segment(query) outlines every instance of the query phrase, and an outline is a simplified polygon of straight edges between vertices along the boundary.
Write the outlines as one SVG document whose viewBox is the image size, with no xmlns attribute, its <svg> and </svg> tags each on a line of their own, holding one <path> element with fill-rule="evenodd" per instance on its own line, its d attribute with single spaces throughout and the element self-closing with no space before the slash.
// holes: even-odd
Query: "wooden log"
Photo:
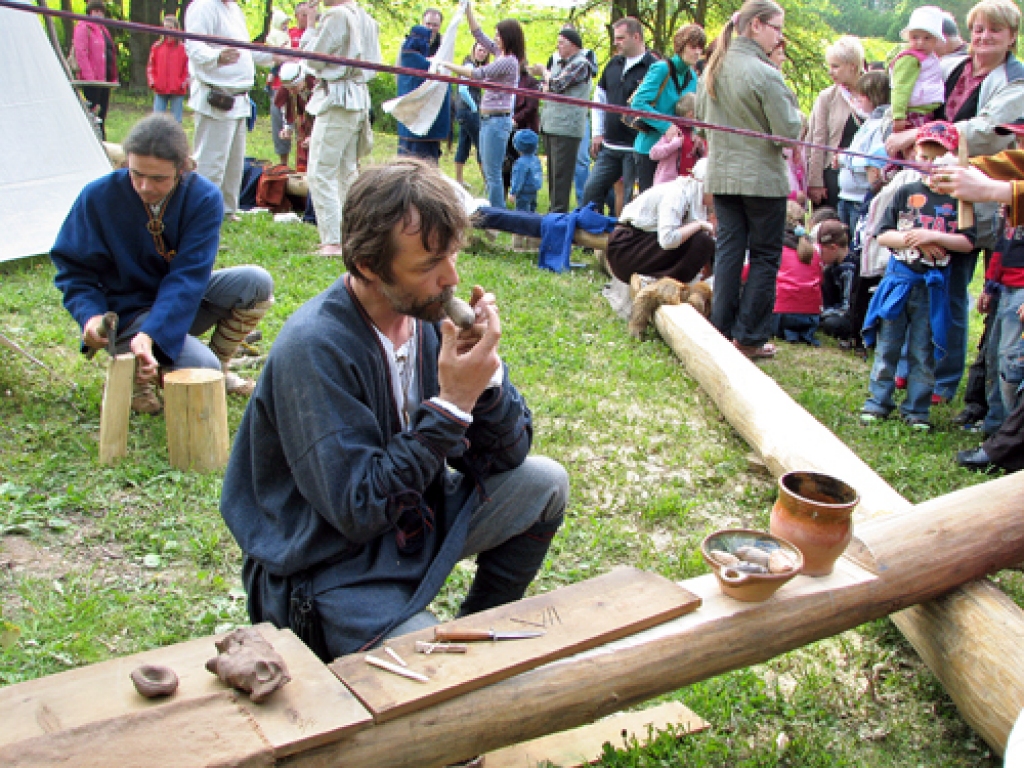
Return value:
<svg viewBox="0 0 1024 768">
<path fill-rule="evenodd" d="M 101 407 L 99 459 L 101 464 L 108 464 L 127 455 L 128 430 L 135 371 L 135 356 L 129 352 L 109 359 L 106 380 Z"/>
<path fill-rule="evenodd" d="M 654 320 L 663 337 L 738 432 L 759 454 L 775 475 L 800 468 L 826 472 L 844 480 L 859 492 L 862 500 L 855 514 L 855 526 L 879 514 L 907 511 L 911 505 L 825 427 L 791 399 L 773 380 L 752 364 L 691 307 L 684 305 L 660 307 Z M 894 622 L 941 681 L 965 719 L 997 753 L 1002 754 L 1011 727 L 1024 703 L 1024 665 L 1019 663 L 1020 639 L 1024 634 L 1024 612 L 1002 596 L 997 587 L 986 580 L 970 587 L 971 597 L 952 595 L 935 605 L 923 606 L 893 616 Z M 1005 695 L 994 696 L 990 681 L 999 681 L 998 687 Z"/>
<path fill-rule="evenodd" d="M 226 466 L 230 450 L 224 377 L 221 372 L 209 369 L 182 369 L 168 374 L 164 377 L 166 426 L 169 458 L 169 463 L 176 468 L 203 472 L 214 471 Z"/>
<path fill-rule="evenodd" d="M 846 630 L 917 602 L 931 600 L 962 584 L 1019 561 L 1024 553 L 1024 482 L 1011 476 L 969 488 L 914 507 L 902 514 L 867 522 L 858 528 L 860 565 L 847 556 L 840 559 L 833 574 L 819 578 L 798 576 L 764 603 L 741 603 L 722 595 L 712 574 L 680 583 L 704 600 L 698 611 L 597 649 L 534 670 L 356 733 L 349 739 L 287 758 L 282 764 L 307 768 L 348 765 L 400 768 L 440 766 L 509 744 L 572 728 L 666 692 L 736 669 L 765 661 L 786 651 Z"/>
</svg>

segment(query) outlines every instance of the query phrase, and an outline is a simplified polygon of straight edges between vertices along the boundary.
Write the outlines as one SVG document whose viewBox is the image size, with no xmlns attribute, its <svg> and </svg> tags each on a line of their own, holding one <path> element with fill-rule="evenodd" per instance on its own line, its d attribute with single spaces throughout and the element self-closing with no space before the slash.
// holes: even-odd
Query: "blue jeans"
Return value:
<svg viewBox="0 0 1024 768">
<path fill-rule="evenodd" d="M 723 195 L 715 194 L 714 204 L 719 223 L 716 244 L 715 267 L 715 285 L 711 321 L 723 336 L 745 346 L 760 346 L 770 339 L 776 292 L 776 281 L 782 253 L 787 198 Z M 741 279 L 746 254 L 749 248 L 750 268 L 747 281 L 743 286 Z"/>
<path fill-rule="evenodd" d="M 895 377 L 903 346 L 907 342 L 908 378 L 906 399 L 900 408 L 902 416 L 928 420 L 935 380 L 934 373 L 935 368 L 929 314 L 929 295 L 927 286 L 922 283 L 912 286 L 901 315 L 892 320 L 881 320 L 874 363 L 870 374 L 869 395 L 862 409 L 867 412 L 886 417 L 894 409 Z"/>
<path fill-rule="evenodd" d="M 515 201 L 515 211 L 531 212 L 535 212 L 537 208 L 537 193 L 527 193 L 523 192 L 516 196 Z"/>
<path fill-rule="evenodd" d="M 773 335 L 780 338 L 784 338 L 787 342 L 794 343 L 802 342 L 817 347 L 822 343 L 815 337 L 820 321 L 820 314 L 793 314 L 775 313 L 773 317 Z"/>
<path fill-rule="evenodd" d="M 505 204 L 502 166 L 512 128 L 512 118 L 507 115 L 492 116 L 484 114 L 481 118 L 479 141 L 479 148 L 489 203 L 493 207 L 505 208 Z"/>
<path fill-rule="evenodd" d="M 1021 335 L 1024 330 L 1019 313 L 1024 302 L 1024 288 L 1004 288 L 999 300 L 998 313 L 996 319 L 999 329 L 998 360 L 999 364 L 998 373 L 999 388 L 1002 398 L 1002 403 L 1007 414 L 1014 410 L 1019 402 L 1018 391 L 1024 378 L 1024 340 Z"/>
<path fill-rule="evenodd" d="M 1008 412 L 1004 410 L 1001 386 L 1000 367 L 1000 346 L 1002 327 L 999 316 L 1004 300 L 1000 291 L 992 297 L 990 325 L 985 343 L 985 397 L 988 408 L 983 421 L 982 428 L 985 435 L 991 435 L 998 431 Z"/>
<path fill-rule="evenodd" d="M 153 111 L 161 113 L 169 110 L 172 114 L 175 120 L 180 124 L 183 118 L 183 108 L 184 96 L 154 94 L 154 100 Z"/>
<path fill-rule="evenodd" d="M 574 178 L 574 184 L 576 199 L 576 207 L 584 206 L 585 192 L 591 169 L 591 160 L 589 152 L 591 143 L 590 120 L 588 115 L 585 126 L 585 132 L 577 152 L 576 167 Z"/>
<path fill-rule="evenodd" d="M 842 223 L 848 227 L 850 240 L 852 242 L 858 220 L 860 219 L 862 210 L 862 203 L 841 198 L 838 202 L 837 212 L 838 216 Z"/>
<path fill-rule="evenodd" d="M 479 113 L 467 109 L 457 112 L 457 119 L 459 126 L 459 135 L 454 160 L 455 164 L 465 164 L 469 157 L 471 149 L 475 147 L 478 162 L 480 161 L 479 146 L 479 141 L 481 121 Z"/>
<path fill-rule="evenodd" d="M 955 396 L 966 365 L 969 314 L 971 309 L 968 287 L 973 277 L 978 257 L 978 250 L 967 254 L 953 253 L 949 266 L 948 291 L 950 303 L 950 323 L 947 340 L 947 355 L 935 365 L 935 393 L 947 400 L 951 400 Z"/>
<path fill-rule="evenodd" d="M 165 368 L 166 371 L 190 368 L 205 368 L 221 371 L 221 362 L 208 347 L 196 338 L 211 328 L 220 320 L 230 318 L 232 309 L 250 309 L 258 303 L 267 301 L 273 293 L 273 279 L 267 271 L 257 266 L 243 266 L 216 270 L 212 273 L 198 310 L 180 353 L 173 363 Z M 125 329 L 119 329 L 117 341 L 117 354 L 124 354 L 130 352 L 130 344 L 135 335 L 140 332 L 150 313 L 148 310 L 135 317 Z"/>
</svg>

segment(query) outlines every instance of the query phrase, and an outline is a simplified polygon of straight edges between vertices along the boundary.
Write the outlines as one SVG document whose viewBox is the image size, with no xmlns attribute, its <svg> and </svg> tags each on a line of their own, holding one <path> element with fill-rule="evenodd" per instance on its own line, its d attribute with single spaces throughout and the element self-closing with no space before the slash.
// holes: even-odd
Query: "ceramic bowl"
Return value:
<svg viewBox="0 0 1024 768">
<path fill-rule="evenodd" d="M 790 542 L 768 533 L 749 529 L 727 529 L 712 533 L 703 540 L 701 547 L 702 557 L 715 574 L 723 593 L 735 599 L 746 602 L 760 602 L 766 600 L 801 571 L 804 565 L 804 559 L 800 550 Z M 796 566 L 787 572 L 759 574 L 742 572 L 733 567 L 721 564 L 711 556 L 711 551 L 722 551 L 732 554 L 744 546 L 752 546 L 767 551 L 782 550 Z"/>
</svg>

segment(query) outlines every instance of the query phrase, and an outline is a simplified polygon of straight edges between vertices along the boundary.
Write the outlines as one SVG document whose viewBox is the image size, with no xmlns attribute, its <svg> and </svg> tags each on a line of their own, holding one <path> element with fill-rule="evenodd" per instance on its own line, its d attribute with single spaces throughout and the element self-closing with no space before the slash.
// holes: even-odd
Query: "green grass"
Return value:
<svg viewBox="0 0 1024 768">
<path fill-rule="evenodd" d="M 218 513 L 221 476 L 181 473 L 167 466 L 163 419 L 135 418 L 131 423 L 129 460 L 111 469 L 96 465 L 103 358 L 88 363 L 77 353 L 77 327 L 61 307 L 48 260 L 11 265 L 0 274 L 0 325 L 61 374 L 53 380 L 18 356 L 0 350 L 0 686 L 111 657 L 201 636 L 247 621 L 239 583 L 240 554 Z M 697 547 L 706 533 L 727 526 L 765 527 L 776 490 L 771 480 L 748 470 L 745 445 L 660 339 L 635 343 L 598 294 L 604 278 L 593 268 L 557 275 L 535 269 L 533 256 L 511 253 L 506 235 L 494 245 L 469 247 L 459 260 L 463 282 L 484 284 L 500 298 L 504 329 L 501 352 L 536 416 L 536 451 L 563 462 L 571 474 L 572 494 L 567 520 L 533 589 L 543 592 L 628 563 L 678 580 L 705 572 Z M 649 745 L 612 744 L 601 763 L 606 766 L 995 766 L 999 763 L 964 723 L 941 687 L 888 620 L 880 620 L 753 667 L 697 684 L 666 697 L 681 700 L 712 724 L 708 732 L 678 740 L 662 735 Z M 819 350 L 783 345 L 776 360 L 762 368 L 906 497 L 918 502 L 983 479 L 954 466 L 952 454 L 977 442 L 948 423 L 959 403 L 935 408 L 936 431 L 925 437 L 893 422 L 862 429 L 855 416 L 866 392 L 868 365 L 828 343 Z M 277 304 L 262 325 L 268 349 L 289 314 L 339 277 L 341 262 L 308 255 L 318 240 L 313 227 L 273 223 L 268 215 L 253 215 L 225 227 L 219 266 L 258 262 L 275 275 Z M 466 564 L 457 569 L 433 607 L 450 617 L 472 576 Z M 111 107 L 110 138 L 120 139 L 144 107 L 120 100 Z M 250 154 L 270 159 L 269 127 L 263 119 L 251 137 Z M 995 577 L 1017 601 L 1024 594 L 1019 573 L 1007 571 Z M 383 161 L 395 148 L 394 136 L 378 136 L 375 158 Z M 236 429 L 244 404 L 230 400 L 229 422 Z M 468 180 L 482 190 L 476 165 L 466 166 Z"/>
</svg>

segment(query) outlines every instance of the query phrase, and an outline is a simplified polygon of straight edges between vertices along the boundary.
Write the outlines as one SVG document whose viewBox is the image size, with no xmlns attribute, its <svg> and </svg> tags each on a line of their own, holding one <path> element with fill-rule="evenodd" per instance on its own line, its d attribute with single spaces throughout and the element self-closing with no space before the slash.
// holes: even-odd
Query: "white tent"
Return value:
<svg viewBox="0 0 1024 768">
<path fill-rule="evenodd" d="M 4 147 L 0 173 L 0 262 L 49 252 L 58 231 L 72 204 L 85 184 L 111 170 L 111 165 L 74 92 L 47 38 L 38 14 L 0 7 L 0 139 Z"/>
</svg>

